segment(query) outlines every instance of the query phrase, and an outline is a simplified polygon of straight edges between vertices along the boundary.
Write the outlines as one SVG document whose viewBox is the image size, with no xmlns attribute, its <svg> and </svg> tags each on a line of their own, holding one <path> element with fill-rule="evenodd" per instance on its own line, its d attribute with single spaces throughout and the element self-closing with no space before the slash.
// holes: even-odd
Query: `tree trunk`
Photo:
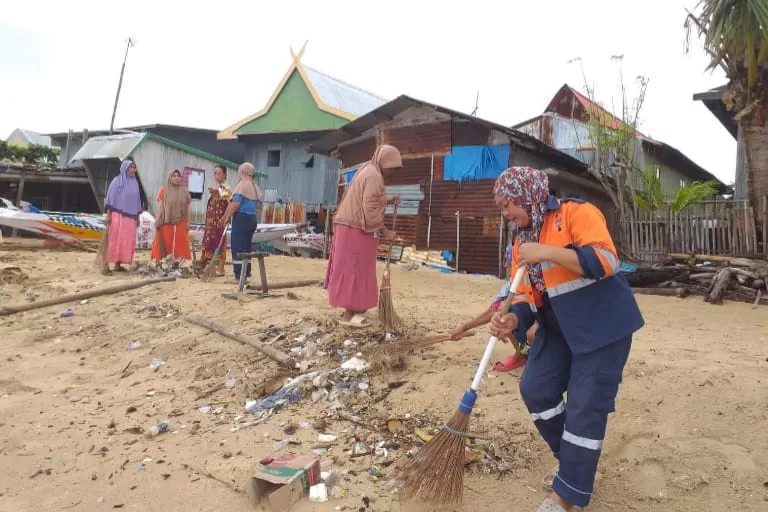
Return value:
<svg viewBox="0 0 768 512">
<path fill-rule="evenodd" d="M 723 297 L 731 282 L 732 273 L 730 268 L 724 268 L 717 274 L 708 289 L 704 300 L 709 303 L 714 304 L 723 304 Z"/>
<path fill-rule="evenodd" d="M 762 198 L 768 196 L 768 131 L 766 127 L 766 117 L 764 108 L 760 108 L 741 124 L 746 169 L 747 191 L 747 196 L 755 212 L 755 225 L 760 227 Z M 760 229 L 757 236 L 761 236 Z"/>
</svg>

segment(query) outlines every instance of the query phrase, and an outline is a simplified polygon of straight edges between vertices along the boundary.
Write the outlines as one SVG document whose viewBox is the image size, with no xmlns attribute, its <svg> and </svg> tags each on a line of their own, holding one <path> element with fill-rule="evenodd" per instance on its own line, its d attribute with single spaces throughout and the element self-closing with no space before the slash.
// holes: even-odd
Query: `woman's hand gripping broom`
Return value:
<svg viewBox="0 0 768 512">
<path fill-rule="evenodd" d="M 497 340 L 496 336 L 491 336 L 470 388 L 465 392 L 455 414 L 439 433 L 426 443 L 422 449 L 398 472 L 403 485 L 403 496 L 406 500 L 415 498 L 438 504 L 450 504 L 459 503 L 463 496 L 463 477 L 465 457 L 466 440 L 468 433 L 469 419 L 477 398 L 477 391 L 493 352 Z M 525 271 L 525 267 L 520 267 L 513 278 L 507 298 L 499 309 L 503 315 L 508 312 Z"/>
<path fill-rule="evenodd" d="M 390 238 L 386 265 L 379 292 L 378 307 L 378 317 L 381 324 L 388 333 L 398 330 L 400 328 L 401 322 L 394 309 L 392 301 L 390 265 L 393 249 L 393 240 Z M 399 197 L 393 199 L 394 206 L 392 231 L 394 235 L 396 227 L 397 214 L 399 203 Z"/>
</svg>

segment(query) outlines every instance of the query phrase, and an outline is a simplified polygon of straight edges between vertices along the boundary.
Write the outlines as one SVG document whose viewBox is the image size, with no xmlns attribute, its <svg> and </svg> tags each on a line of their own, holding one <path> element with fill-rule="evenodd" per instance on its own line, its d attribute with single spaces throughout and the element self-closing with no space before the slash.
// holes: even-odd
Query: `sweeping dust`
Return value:
<svg viewBox="0 0 768 512">
<path fill-rule="evenodd" d="M 274 452 L 288 424 L 313 424 L 339 440 L 321 459 L 334 462 L 326 471 L 347 472 L 344 495 L 324 503 L 299 502 L 294 512 L 345 510 L 405 511 L 392 492 L 368 477 L 371 467 L 389 473 L 380 456 L 349 458 L 349 438 L 377 435 L 328 414 L 329 403 L 305 398 L 278 411 L 258 425 L 234 429 L 237 423 L 257 418 L 244 409 L 246 397 L 283 381 L 276 364 L 253 349 L 184 321 L 184 314 L 195 313 L 248 334 L 319 328 L 340 344 L 350 338 L 364 355 L 375 336 L 335 327 L 339 312 L 328 307 L 326 293 L 319 287 L 300 288 L 276 297 L 239 302 L 221 298 L 235 287 L 219 279 L 207 284 L 193 278 L 0 318 L 3 351 L 0 372 L 0 511 L 38 510 L 253 511 L 243 487 L 262 458 L 291 451 L 310 455 L 319 431 L 298 427 L 291 446 Z M 605 443 L 591 511 L 768 511 L 768 310 L 736 302 L 714 307 L 697 298 L 681 299 L 639 296 L 647 326 L 637 334 Z M 519 394 L 519 371 L 507 374 L 487 373 L 470 425 L 475 434 L 493 439 L 512 461 L 504 473 L 470 469 L 465 477 L 464 509 L 490 511 L 533 510 L 546 495 L 539 481 L 556 464 L 533 428 Z M 396 381 L 407 381 L 373 406 L 361 399 L 355 411 L 360 423 L 378 423 L 383 418 L 429 417 L 433 428 L 453 413 L 488 339 L 483 328 L 461 342 L 446 342 L 408 356 L 405 364 L 387 365 L 369 379 L 372 393 Z M 393 305 L 405 325 L 418 334 L 448 331 L 487 307 L 502 283 L 491 277 L 444 274 L 424 268 L 412 271 L 392 266 Z M 44 250 L 30 241 L 31 246 L 0 246 L 0 262 L 25 278 L 0 281 L 0 304 L 44 299 L 137 278 L 125 275 L 106 277 L 93 273 L 93 254 Z M 273 256 L 265 261 L 272 282 L 323 277 L 324 261 Z M 167 419 L 170 431 L 151 439 L 142 434 Z M 503 358 L 512 348 L 500 345 L 494 358 Z M 70 318 L 59 317 L 66 308 L 75 311 Z"/>
</svg>

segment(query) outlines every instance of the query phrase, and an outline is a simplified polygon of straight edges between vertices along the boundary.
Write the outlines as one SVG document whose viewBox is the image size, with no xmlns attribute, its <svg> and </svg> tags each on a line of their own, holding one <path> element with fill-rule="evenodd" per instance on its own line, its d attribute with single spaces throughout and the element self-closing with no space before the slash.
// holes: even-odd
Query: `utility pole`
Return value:
<svg viewBox="0 0 768 512">
<path fill-rule="evenodd" d="M 478 89 L 476 96 L 475 106 L 473 112 L 472 110 L 471 116 L 475 117 L 479 108 L 479 91 Z"/>
<path fill-rule="evenodd" d="M 110 126 L 110 134 L 114 134 L 114 123 L 120 94 L 122 85 L 125 68 L 129 49 L 135 45 L 135 41 L 129 37 L 127 43 L 124 58 L 122 65 L 118 86 L 114 104 L 112 116 Z"/>
</svg>

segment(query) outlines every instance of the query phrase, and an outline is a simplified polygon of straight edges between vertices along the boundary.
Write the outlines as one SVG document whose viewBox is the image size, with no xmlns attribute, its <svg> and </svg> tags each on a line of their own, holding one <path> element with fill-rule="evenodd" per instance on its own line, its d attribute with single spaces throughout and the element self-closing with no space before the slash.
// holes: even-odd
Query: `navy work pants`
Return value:
<svg viewBox="0 0 768 512">
<path fill-rule="evenodd" d="M 246 278 L 251 277 L 251 269 L 249 264 L 245 264 L 246 268 L 243 270 L 243 263 L 240 254 L 251 252 L 252 240 L 254 234 L 257 227 L 257 219 L 255 215 L 242 213 L 237 212 L 232 216 L 231 243 L 231 249 L 234 279 L 239 280 L 242 270 L 246 272 Z"/>
<path fill-rule="evenodd" d="M 551 307 L 543 307 L 538 314 L 539 329 L 530 350 L 520 384 L 521 395 L 537 428 L 559 462 L 559 470 L 554 480 L 553 489 L 560 497 L 580 507 L 587 506 L 590 501 L 609 414 L 615 410 L 615 399 L 631 346 L 632 336 L 621 339 L 610 345 L 587 354 L 573 354 L 566 342 Z M 567 402 L 563 399 L 567 392 Z"/>
</svg>

